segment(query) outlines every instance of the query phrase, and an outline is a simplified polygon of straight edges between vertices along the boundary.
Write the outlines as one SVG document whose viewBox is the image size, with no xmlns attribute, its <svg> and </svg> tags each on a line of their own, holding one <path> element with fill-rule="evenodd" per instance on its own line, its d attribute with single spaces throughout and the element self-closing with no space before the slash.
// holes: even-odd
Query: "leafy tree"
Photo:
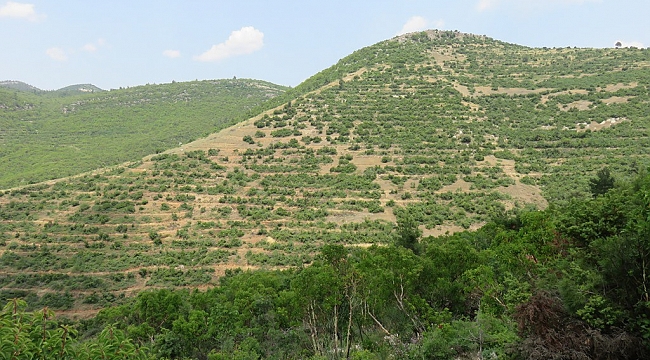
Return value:
<svg viewBox="0 0 650 360">
<path fill-rule="evenodd" d="M 75 330 L 68 326 L 59 326 L 54 320 L 54 313 L 47 308 L 34 312 L 25 312 L 27 304 L 24 300 L 12 299 L 3 309 L 0 313 L 0 353 L 4 359 L 76 359 L 72 344 L 72 339 L 76 334 Z"/>
<path fill-rule="evenodd" d="M 590 179 L 589 184 L 590 189 L 593 196 L 596 197 L 604 194 L 615 186 L 615 179 L 611 174 L 609 168 L 605 167 L 598 171 L 595 178 Z"/>
<path fill-rule="evenodd" d="M 13 299 L 0 311 L 0 356 L 5 359 L 41 359 L 46 360 L 53 359 L 57 360 L 74 359 L 108 359 L 135 359 L 140 360 L 149 359 L 146 348 L 138 347 L 128 338 L 124 332 L 110 325 L 103 330 L 96 339 L 81 343 L 75 338 L 77 333 L 70 325 L 62 325 L 57 322 L 52 311 L 46 308 L 33 312 L 24 311 L 27 305 L 23 300 Z"/>
<path fill-rule="evenodd" d="M 420 247 L 419 240 L 423 232 L 419 228 L 418 224 L 413 217 L 407 212 L 403 212 L 402 216 L 398 217 L 397 222 L 396 236 L 395 241 L 396 245 L 412 250 L 416 254 L 420 254 Z"/>
</svg>

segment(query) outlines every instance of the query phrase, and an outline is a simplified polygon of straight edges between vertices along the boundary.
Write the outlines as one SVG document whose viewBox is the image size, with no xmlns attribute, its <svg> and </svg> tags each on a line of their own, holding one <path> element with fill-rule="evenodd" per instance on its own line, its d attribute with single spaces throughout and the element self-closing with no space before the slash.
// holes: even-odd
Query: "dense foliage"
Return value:
<svg viewBox="0 0 650 360">
<path fill-rule="evenodd" d="M 4 359 L 40 359 L 45 360 L 86 359 L 90 360 L 103 359 L 148 359 L 147 349 L 137 346 L 120 330 L 111 325 L 105 327 L 102 332 L 93 339 L 82 343 L 77 340 L 77 330 L 70 324 L 58 321 L 54 316 L 54 312 L 46 307 L 39 311 L 25 312 L 25 302 L 14 298 L 0 312 L 0 355 Z"/>
</svg>

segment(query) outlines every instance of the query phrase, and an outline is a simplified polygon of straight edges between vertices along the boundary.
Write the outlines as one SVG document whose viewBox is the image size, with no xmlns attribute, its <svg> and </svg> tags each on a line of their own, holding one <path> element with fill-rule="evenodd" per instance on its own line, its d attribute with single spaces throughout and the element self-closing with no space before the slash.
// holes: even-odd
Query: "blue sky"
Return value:
<svg viewBox="0 0 650 360">
<path fill-rule="evenodd" d="M 434 28 L 486 35 L 499 40 L 534 47 L 612 47 L 619 40 L 626 46 L 650 47 L 650 0 L 394 0 L 330 0 L 326 1 L 252 0 L 211 1 L 203 0 L 18 0 L 12 1 L 0 0 L 0 80 L 20 80 L 46 90 L 57 89 L 71 84 L 90 83 L 108 89 L 154 83 L 239 77 L 259 79 L 293 87 L 317 72 L 334 64 L 341 58 L 358 49 L 392 37 L 400 33 Z"/>
</svg>

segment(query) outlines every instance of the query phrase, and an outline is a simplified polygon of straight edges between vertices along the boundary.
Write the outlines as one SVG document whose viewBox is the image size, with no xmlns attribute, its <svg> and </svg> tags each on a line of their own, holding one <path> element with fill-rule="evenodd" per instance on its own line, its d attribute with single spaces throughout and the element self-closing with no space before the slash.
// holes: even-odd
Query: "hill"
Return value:
<svg viewBox="0 0 650 360">
<path fill-rule="evenodd" d="M 4 88 L 14 90 L 28 92 L 35 92 L 33 93 L 43 91 L 33 86 L 20 81 L 8 80 L 3 80 L 5 81 L 0 81 L 0 88 Z"/>
<path fill-rule="evenodd" d="M 105 91 L 92 84 L 80 84 L 70 85 L 60 89 L 53 91 L 45 91 L 40 89 L 36 87 L 20 81 L 9 80 L 0 81 L 0 88 L 2 88 L 24 92 L 37 93 L 41 94 L 48 93 L 55 93 L 60 96 L 63 95 L 68 95 Z"/>
<path fill-rule="evenodd" d="M 648 167 L 650 51 L 635 49 L 549 49 L 531 48 L 457 32 L 431 31 L 397 37 L 357 51 L 298 86 L 256 108 L 256 116 L 207 137 L 140 160 L 75 177 L 4 191 L 0 199 L 0 238 L 4 242 L 0 264 L 4 275 L 2 297 L 26 296 L 32 304 L 71 310 L 80 317 L 147 289 L 211 287 L 231 269 L 282 269 L 311 263 L 323 245 L 341 244 L 350 248 L 392 244 L 398 233 L 394 223 L 415 223 L 426 237 L 478 228 L 495 217 L 527 208 L 545 208 L 549 203 L 559 206 L 591 198 L 589 179 L 605 166 L 622 182 Z M 108 104 L 119 104 L 120 111 L 111 116 L 112 121 L 148 108 L 149 103 L 162 104 L 157 115 L 148 116 L 154 128 L 172 126 L 179 134 L 189 129 L 174 121 L 154 122 L 157 116 L 188 116 L 189 101 L 198 95 L 171 90 L 182 85 L 171 84 L 166 87 L 147 86 L 66 103 L 61 111 L 79 119 L 80 133 L 102 135 L 93 125 L 93 116 L 106 116 Z M 214 110 L 217 102 L 205 102 L 200 107 L 204 114 Z M 146 151 L 141 140 L 124 145 Z M 108 146 L 97 152 L 108 155 L 118 150 Z M 109 135 L 127 136 L 115 127 Z M 200 130 L 209 132 L 219 125 L 210 124 Z M 94 137 L 93 144 L 101 144 L 107 139 Z M 22 108 L 35 98 L 25 98 Z M 165 96 L 144 95 L 157 91 Z M 89 152 L 89 143 L 79 153 Z"/>
<path fill-rule="evenodd" d="M 56 90 L 55 93 L 69 95 L 75 94 L 90 93 L 100 92 L 105 91 L 96 86 L 91 84 L 75 84 Z"/>
<path fill-rule="evenodd" d="M 139 159 L 145 155 L 164 150 L 192 140 L 228 126 L 238 119 L 251 108 L 286 91 L 284 87 L 261 81 L 240 79 L 236 80 L 217 80 L 142 86 L 118 90 L 104 91 L 92 85 L 75 85 L 51 92 L 29 93 L 0 89 L 0 188 L 29 184 L 76 174 L 101 167 Z"/>
</svg>

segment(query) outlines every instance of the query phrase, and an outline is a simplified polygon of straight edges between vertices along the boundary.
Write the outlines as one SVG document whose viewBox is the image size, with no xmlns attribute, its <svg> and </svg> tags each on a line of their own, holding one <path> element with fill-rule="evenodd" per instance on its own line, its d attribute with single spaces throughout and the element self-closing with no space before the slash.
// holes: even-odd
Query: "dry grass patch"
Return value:
<svg viewBox="0 0 650 360">
<path fill-rule="evenodd" d="M 589 110 L 590 106 L 594 105 L 591 101 L 585 100 L 579 100 L 571 103 L 562 105 L 563 104 L 558 104 L 558 108 L 563 111 L 568 111 L 572 109 L 575 109 L 580 111 Z"/>
<path fill-rule="evenodd" d="M 626 118 L 611 118 L 598 123 L 594 121 L 588 124 L 584 123 L 576 124 L 576 129 L 578 132 L 591 131 L 597 131 L 612 127 L 617 124 L 626 121 L 630 121 Z"/>
<path fill-rule="evenodd" d="M 607 105 L 614 104 L 616 104 L 627 103 L 629 99 L 630 99 L 634 98 L 630 96 L 623 97 L 615 96 L 609 98 L 600 100 Z"/>
<path fill-rule="evenodd" d="M 607 92 L 615 92 L 622 89 L 628 89 L 635 88 L 638 86 L 638 82 L 631 82 L 633 83 L 626 84 L 622 83 L 614 84 L 607 85 L 606 87 L 601 90 L 603 90 Z"/>
</svg>

